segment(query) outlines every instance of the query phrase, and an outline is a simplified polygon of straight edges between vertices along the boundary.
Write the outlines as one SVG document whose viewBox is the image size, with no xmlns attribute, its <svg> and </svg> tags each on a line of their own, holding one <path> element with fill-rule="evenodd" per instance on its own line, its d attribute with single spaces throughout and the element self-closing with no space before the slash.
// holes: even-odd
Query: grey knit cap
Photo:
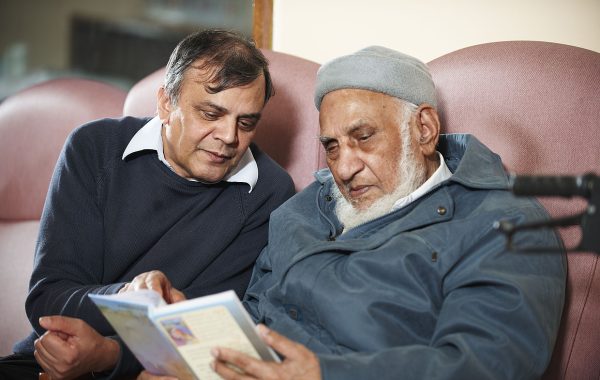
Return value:
<svg viewBox="0 0 600 380">
<path fill-rule="evenodd" d="M 318 110 L 323 98 L 327 93 L 341 89 L 363 89 L 390 95 L 417 105 L 428 103 L 437 108 L 436 94 L 435 87 L 430 73 L 426 65 L 414 57 L 380 46 L 370 46 L 355 53 L 337 58 L 322 65 L 317 74 L 316 88 L 314 101 Z"/>
</svg>

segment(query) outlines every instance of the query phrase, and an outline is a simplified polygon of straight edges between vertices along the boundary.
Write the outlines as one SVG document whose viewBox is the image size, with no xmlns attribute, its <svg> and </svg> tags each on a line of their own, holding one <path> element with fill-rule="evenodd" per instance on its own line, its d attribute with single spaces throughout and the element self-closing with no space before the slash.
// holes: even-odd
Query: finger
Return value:
<svg viewBox="0 0 600 380">
<path fill-rule="evenodd" d="M 64 340 L 53 333 L 49 332 L 38 339 L 34 345 L 37 351 L 39 351 L 40 355 L 44 357 L 48 363 L 56 367 L 56 363 L 64 363 L 71 366 L 76 355 L 76 350 L 69 342 Z"/>
<path fill-rule="evenodd" d="M 270 378 L 273 372 L 273 368 L 271 368 L 271 364 L 255 358 L 235 350 L 227 348 L 220 347 L 211 350 L 211 355 L 217 359 L 217 364 L 219 361 L 232 365 L 243 372 L 244 374 L 253 378 Z M 239 373 L 233 369 L 239 375 L 234 379 L 242 378 Z M 226 370 L 223 370 L 227 373 L 230 373 Z"/>
<path fill-rule="evenodd" d="M 51 365 L 47 362 L 45 357 L 43 357 L 37 350 L 35 351 L 34 352 L 34 356 L 36 360 L 36 361 L 42 368 L 45 374 L 44 378 L 49 379 L 53 378 L 52 377 L 53 374 L 56 379 L 57 375 L 53 373 L 53 369 Z M 41 375 L 39 379 L 42 379 Z"/>
<path fill-rule="evenodd" d="M 59 372 L 55 370 L 55 367 L 53 363 L 48 362 L 46 358 L 40 355 L 39 352 L 34 351 L 34 356 L 36 361 L 42 369 L 44 371 L 42 372 L 46 374 L 46 379 L 60 379 L 60 377 Z"/>
<path fill-rule="evenodd" d="M 132 290 L 131 285 L 131 283 L 126 283 L 120 288 L 122 289 L 119 289 L 118 293 L 122 293 L 127 292 Z"/>
<path fill-rule="evenodd" d="M 171 297 L 172 303 L 179 302 L 186 300 L 186 296 L 180 291 L 174 288 L 171 288 Z"/>
<path fill-rule="evenodd" d="M 134 277 L 129 286 L 131 289 L 129 290 L 134 290 L 147 289 L 146 282 L 147 278 L 152 274 L 152 271 L 148 272 L 145 272 L 138 275 Z"/>
<path fill-rule="evenodd" d="M 40 318 L 39 321 L 40 324 L 44 329 L 55 332 L 60 332 L 64 334 L 70 335 L 74 335 L 79 329 L 81 320 L 75 318 L 60 316 L 46 316 Z"/>
<path fill-rule="evenodd" d="M 151 271 L 145 279 L 145 284 L 147 288 L 157 291 L 164 299 L 168 304 L 175 302 L 172 297 L 172 289 L 174 289 L 169 279 L 162 272 L 158 271 Z"/>
<path fill-rule="evenodd" d="M 48 352 L 44 346 L 41 338 L 34 341 L 34 355 L 37 359 L 39 358 L 38 362 L 44 362 L 47 366 L 51 363 L 55 363 L 55 358 L 50 354 Z"/>
<path fill-rule="evenodd" d="M 44 348 L 47 353 L 51 355 L 55 358 L 64 361 L 69 362 L 73 355 L 74 347 L 68 340 L 64 340 L 53 333 L 49 334 L 40 339 L 41 343 L 40 346 Z"/>
<path fill-rule="evenodd" d="M 255 379 L 232 368 L 225 362 L 218 360 L 214 360 L 210 365 L 212 370 L 216 373 L 222 378 L 226 380 L 244 380 Z"/>
<path fill-rule="evenodd" d="M 34 345 L 35 349 L 34 354 L 36 360 L 44 370 L 46 372 L 51 376 L 49 377 L 57 379 L 60 378 L 61 371 L 65 369 L 62 366 L 61 358 L 60 354 L 53 353 L 51 350 L 48 350 L 48 341 L 50 340 L 47 335 L 35 341 Z M 53 337 L 57 340 L 59 338 Z"/>
<path fill-rule="evenodd" d="M 96 331 L 83 320 L 76 318 L 57 316 L 41 317 L 40 324 L 47 327 L 50 330 L 39 339 L 47 351 L 63 363 L 71 364 L 79 355 L 82 348 L 97 343 L 99 339 L 103 339 Z"/>
<path fill-rule="evenodd" d="M 69 339 L 70 335 L 67 334 L 60 331 L 52 331 L 53 334 L 57 336 L 61 339 L 65 341 L 67 341 Z"/>
<path fill-rule="evenodd" d="M 148 288 L 158 291 L 162 294 L 164 299 L 169 303 L 172 303 L 171 294 L 172 285 L 169 280 L 162 272 L 158 271 L 152 271 L 146 280 L 146 285 L 147 283 Z"/>
<path fill-rule="evenodd" d="M 147 288 L 146 283 L 146 278 L 148 275 L 148 273 L 144 273 L 137 276 L 129 283 L 128 287 L 128 291 L 135 291 Z"/>
<path fill-rule="evenodd" d="M 262 339 L 271 347 L 276 351 L 287 358 L 299 358 L 304 355 L 306 350 L 304 346 L 289 339 L 262 324 L 258 324 L 257 330 Z"/>
</svg>

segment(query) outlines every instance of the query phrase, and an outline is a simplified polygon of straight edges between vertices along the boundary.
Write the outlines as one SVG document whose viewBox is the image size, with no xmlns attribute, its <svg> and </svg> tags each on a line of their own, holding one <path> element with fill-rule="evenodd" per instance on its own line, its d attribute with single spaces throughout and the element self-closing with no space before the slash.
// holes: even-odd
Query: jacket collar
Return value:
<svg viewBox="0 0 600 380">
<path fill-rule="evenodd" d="M 508 177 L 499 156 L 491 151 L 476 138 L 472 135 L 468 134 L 446 134 L 441 136 L 438 145 L 438 149 L 444 157 L 447 165 L 453 174 L 448 181 L 457 182 L 467 187 L 481 189 L 508 189 Z"/>
</svg>

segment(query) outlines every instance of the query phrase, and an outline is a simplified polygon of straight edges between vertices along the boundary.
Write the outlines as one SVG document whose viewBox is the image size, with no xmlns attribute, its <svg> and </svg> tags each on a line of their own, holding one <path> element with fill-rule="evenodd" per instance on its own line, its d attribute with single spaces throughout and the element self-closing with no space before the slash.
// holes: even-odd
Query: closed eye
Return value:
<svg viewBox="0 0 600 380">
<path fill-rule="evenodd" d="M 219 118 L 219 114 L 212 112 L 202 111 L 202 114 L 203 118 L 209 121 L 214 121 L 218 119 Z"/>
<path fill-rule="evenodd" d="M 319 137 L 319 140 L 326 151 L 330 150 L 335 144 L 335 140 L 331 138 L 325 137 Z"/>
<path fill-rule="evenodd" d="M 323 142 L 323 144 L 326 154 L 330 157 L 331 157 L 338 151 L 339 143 L 338 145 L 336 141 L 326 141 L 328 142 Z"/>
<path fill-rule="evenodd" d="M 238 128 L 249 132 L 255 129 L 260 119 L 260 116 L 256 116 L 240 117 L 238 120 Z"/>
<path fill-rule="evenodd" d="M 224 108 L 214 104 L 210 102 L 202 102 L 193 106 L 194 110 L 199 114 L 199 116 L 208 121 L 215 121 L 224 115 L 227 114 L 227 110 Z"/>
<path fill-rule="evenodd" d="M 250 131 L 254 130 L 257 124 L 257 122 L 253 122 L 242 121 L 238 122 L 238 127 L 243 130 L 246 131 Z"/>
</svg>

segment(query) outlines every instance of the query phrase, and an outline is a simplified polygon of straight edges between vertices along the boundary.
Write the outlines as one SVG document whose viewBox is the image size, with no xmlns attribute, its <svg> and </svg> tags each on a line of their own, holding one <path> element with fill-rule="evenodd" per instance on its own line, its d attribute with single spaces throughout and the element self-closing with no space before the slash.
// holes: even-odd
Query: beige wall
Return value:
<svg viewBox="0 0 600 380">
<path fill-rule="evenodd" d="M 420 1 L 396 0 L 274 0 L 273 49 L 303 57 L 321 63 L 332 58 L 375 44 L 390 47 L 429 61 L 441 55 L 460 48 L 481 43 L 504 40 L 539 40 L 569 44 L 600 52 L 600 0 L 424 0 Z"/>
</svg>

